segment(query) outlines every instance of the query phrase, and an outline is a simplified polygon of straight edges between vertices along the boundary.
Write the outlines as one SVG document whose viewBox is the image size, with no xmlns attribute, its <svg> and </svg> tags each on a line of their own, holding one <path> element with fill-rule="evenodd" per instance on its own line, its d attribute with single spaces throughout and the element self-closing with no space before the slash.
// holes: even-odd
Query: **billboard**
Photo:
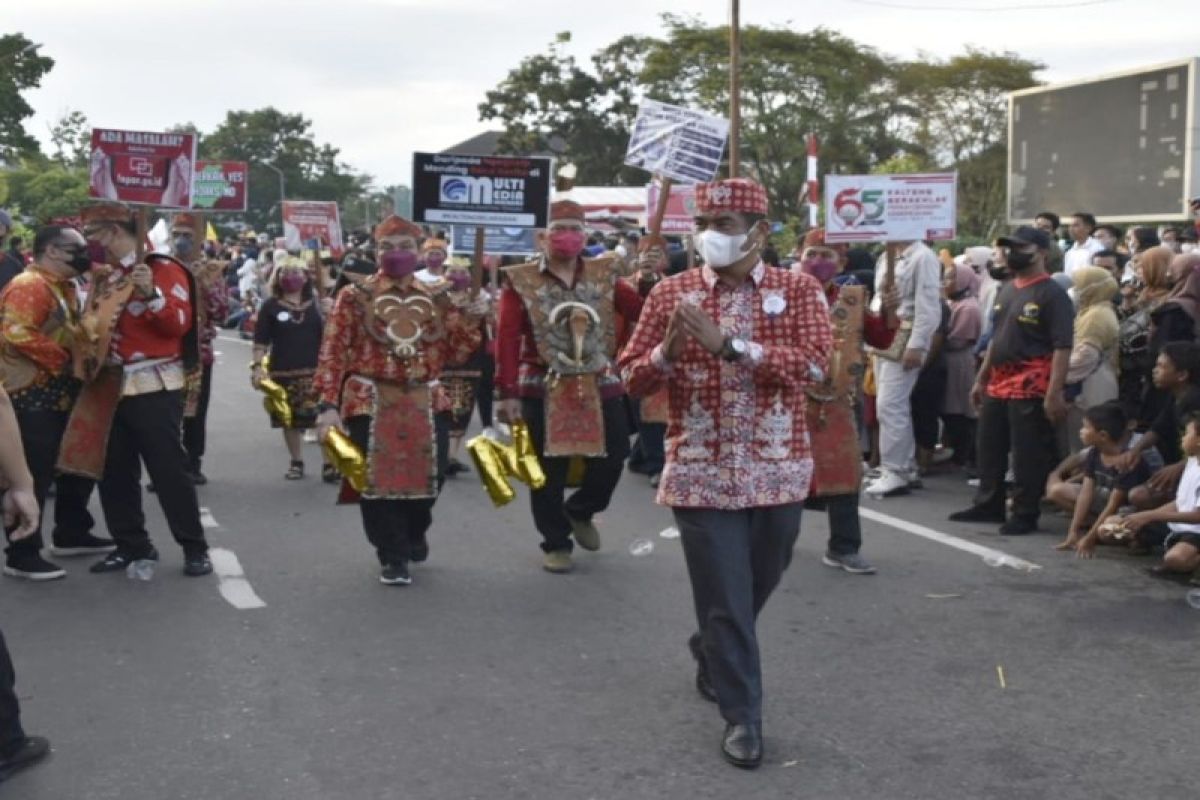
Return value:
<svg viewBox="0 0 1200 800">
<path fill-rule="evenodd" d="M 552 168 L 551 159 L 532 157 L 525 158 L 440 154 L 414 153 L 413 186 L 413 220 L 419 223 L 508 227 L 544 228 L 548 225 Z"/>
<path fill-rule="evenodd" d="M 282 206 L 283 229 L 286 249 L 297 251 L 307 248 L 314 249 L 329 249 L 333 258 L 341 259 L 344 251 L 338 206 L 336 202 L 328 201 L 283 201 Z"/>
<path fill-rule="evenodd" d="M 1049 210 L 1064 216 L 1078 210 L 1093 213 L 1100 222 L 1148 222 L 1190 218 L 1188 200 L 1200 194 L 1200 142 L 1197 133 L 1200 87 L 1197 80 L 1198 58 L 1111 75 L 1018 91 L 1009 96 L 1008 217 L 1013 224 L 1030 222 L 1040 211 Z"/>
<path fill-rule="evenodd" d="M 167 133 L 104 129 L 92 129 L 89 158 L 89 197 L 163 208 L 186 209 L 191 206 L 193 170 L 196 159 L 196 136 L 188 133 Z"/>
<path fill-rule="evenodd" d="M 827 175 L 825 181 L 826 223 L 825 242 L 830 243 L 869 242 L 946 241 L 956 237 L 957 195 L 957 172 L 941 173 L 862 175 Z"/>
</svg>

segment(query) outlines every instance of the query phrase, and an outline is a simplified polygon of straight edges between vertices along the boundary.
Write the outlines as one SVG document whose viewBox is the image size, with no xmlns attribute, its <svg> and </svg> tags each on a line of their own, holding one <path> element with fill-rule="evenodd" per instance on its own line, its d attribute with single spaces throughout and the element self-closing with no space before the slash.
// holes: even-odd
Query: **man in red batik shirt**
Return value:
<svg viewBox="0 0 1200 800">
<path fill-rule="evenodd" d="M 607 508 L 620 477 L 629 448 L 629 424 L 624 401 L 625 389 L 614 367 L 617 349 L 618 315 L 630 326 L 639 316 L 642 300 L 637 290 L 620 279 L 620 261 L 612 257 L 582 258 L 585 239 L 583 207 L 567 200 L 552 203 L 548 229 L 536 235 L 543 254 L 538 260 L 505 268 L 508 285 L 501 293 L 498 309 L 497 364 L 496 385 L 502 401 L 501 414 L 505 421 L 524 418 L 547 478 L 544 487 L 530 492 L 534 523 L 543 538 L 543 568 L 552 574 L 571 572 L 573 541 L 590 552 L 600 549 L 600 535 L 591 517 Z M 569 463 L 574 458 L 584 458 L 586 467 L 580 488 L 564 501 Z"/>
<path fill-rule="evenodd" d="M 697 185 L 698 247 L 706 265 L 663 280 L 651 291 L 636 330 L 618 362 L 633 396 L 647 396 L 665 384 L 670 395 L 666 461 L 658 492 L 658 502 L 671 507 L 679 529 L 690 576 L 699 631 L 688 642 L 698 663 L 697 688 L 705 698 L 716 701 L 727 724 L 722 742 L 723 755 L 737 767 L 756 768 L 762 759 L 761 716 L 762 688 L 755 620 L 790 562 L 814 468 L 805 421 L 805 388 L 823 379 L 831 344 L 828 308 L 820 286 L 812 277 L 765 267 L 760 257 L 768 236 L 766 191 L 747 178 Z"/>
</svg>

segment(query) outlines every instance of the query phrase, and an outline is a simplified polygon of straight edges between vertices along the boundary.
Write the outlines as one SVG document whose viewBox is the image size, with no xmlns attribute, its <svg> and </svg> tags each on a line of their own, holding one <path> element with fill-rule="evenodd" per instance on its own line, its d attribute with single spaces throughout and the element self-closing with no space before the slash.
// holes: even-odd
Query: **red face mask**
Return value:
<svg viewBox="0 0 1200 800">
<path fill-rule="evenodd" d="M 380 262 L 380 271 L 389 278 L 398 279 L 408 276 L 416 271 L 418 261 L 416 253 L 410 250 L 391 250 L 384 254 Z"/>
<path fill-rule="evenodd" d="M 87 253 L 88 257 L 92 263 L 104 264 L 108 262 L 107 252 L 103 245 L 96 241 L 87 240 Z"/>
<path fill-rule="evenodd" d="M 585 242 L 584 232 L 578 230 L 564 229 L 551 231 L 548 236 L 549 252 L 552 258 L 562 260 L 575 258 L 582 252 Z"/>
</svg>

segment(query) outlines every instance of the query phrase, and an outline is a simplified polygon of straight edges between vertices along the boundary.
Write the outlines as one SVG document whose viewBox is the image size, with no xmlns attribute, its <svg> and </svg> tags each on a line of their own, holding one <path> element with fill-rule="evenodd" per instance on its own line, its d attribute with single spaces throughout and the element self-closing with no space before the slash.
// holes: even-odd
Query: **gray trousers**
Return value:
<svg viewBox="0 0 1200 800">
<path fill-rule="evenodd" d="M 760 660 L 755 620 L 791 562 L 793 548 L 799 533 L 802 503 L 735 510 L 673 508 L 688 568 L 699 630 L 690 643 L 693 653 L 706 664 L 723 718 L 731 724 L 753 724 L 761 721 L 762 687 Z"/>
</svg>

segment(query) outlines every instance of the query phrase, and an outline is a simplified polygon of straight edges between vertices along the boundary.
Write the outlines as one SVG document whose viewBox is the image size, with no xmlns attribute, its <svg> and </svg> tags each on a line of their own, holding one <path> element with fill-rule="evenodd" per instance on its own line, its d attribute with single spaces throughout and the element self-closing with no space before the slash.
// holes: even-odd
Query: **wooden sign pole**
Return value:
<svg viewBox="0 0 1200 800">
<path fill-rule="evenodd" d="M 485 244 L 485 228 L 481 226 L 476 226 L 471 273 L 471 298 L 473 299 L 477 297 L 482 286 L 482 279 Z"/>
</svg>

